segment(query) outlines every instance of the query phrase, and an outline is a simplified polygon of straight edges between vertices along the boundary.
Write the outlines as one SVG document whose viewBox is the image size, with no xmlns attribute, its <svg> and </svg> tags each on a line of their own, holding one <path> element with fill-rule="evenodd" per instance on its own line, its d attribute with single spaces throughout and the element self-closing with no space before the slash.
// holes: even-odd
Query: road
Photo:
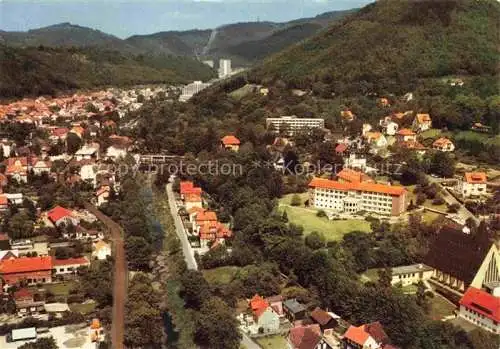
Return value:
<svg viewBox="0 0 500 349">
<path fill-rule="evenodd" d="M 465 222 L 468 218 L 472 218 L 478 225 L 480 220 L 472 213 L 452 195 L 449 192 L 441 183 L 449 180 L 439 178 L 435 178 L 431 176 L 427 176 L 430 183 L 434 183 L 438 184 L 442 191 L 442 196 L 445 201 L 448 205 L 459 204 L 459 209 L 456 214 Z"/>
<path fill-rule="evenodd" d="M 242 345 L 247 349 L 261 349 L 261 347 L 253 341 L 244 333 L 242 333 L 242 339 L 240 343 Z"/>
<path fill-rule="evenodd" d="M 114 267 L 113 294 L 112 322 L 111 333 L 112 349 L 124 349 L 125 304 L 127 288 L 127 267 L 121 226 L 103 213 L 90 203 L 86 202 L 84 204 L 86 209 L 93 214 L 109 229 L 114 249 Z"/>
<path fill-rule="evenodd" d="M 180 217 L 177 211 L 177 205 L 175 201 L 175 195 L 172 189 L 172 183 L 168 183 L 166 187 L 169 204 L 170 209 L 172 217 L 173 217 L 176 230 L 176 232 L 181 242 L 182 247 L 184 256 L 188 269 L 197 270 L 198 266 L 188 240 Z"/>
</svg>

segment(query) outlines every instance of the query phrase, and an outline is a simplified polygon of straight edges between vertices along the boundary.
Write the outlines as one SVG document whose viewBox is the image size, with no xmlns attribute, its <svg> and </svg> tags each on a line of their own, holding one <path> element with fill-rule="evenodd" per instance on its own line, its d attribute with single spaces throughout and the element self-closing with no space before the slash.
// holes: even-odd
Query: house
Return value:
<svg viewBox="0 0 500 349">
<path fill-rule="evenodd" d="M 349 168 L 357 169 L 363 171 L 367 168 L 367 159 L 364 157 L 359 157 L 358 155 L 354 154 L 349 154 L 349 157 L 344 159 L 344 167 Z"/>
<path fill-rule="evenodd" d="M 89 335 L 92 343 L 98 343 L 104 341 L 105 337 L 104 333 L 104 329 L 101 324 L 99 320 L 99 319 L 96 318 L 92 320 L 89 330 Z"/>
<path fill-rule="evenodd" d="M 480 231 L 473 234 L 466 228 L 460 229 L 458 226 L 447 224 L 440 228 L 430 240 L 428 252 L 422 261 L 433 269 L 432 281 L 454 289 L 460 293 L 465 291 L 469 287 L 481 288 L 484 283 L 500 281 L 500 256 L 499 251 L 495 244 L 491 242 L 488 234 Z"/>
<path fill-rule="evenodd" d="M 15 179 L 19 182 L 26 183 L 27 181 L 28 165 L 28 157 L 15 157 L 13 158 L 9 158 L 5 160 L 6 169 L 5 170 L 5 175 L 9 178 Z"/>
<path fill-rule="evenodd" d="M 281 317 L 285 316 L 284 315 L 283 304 L 283 297 L 280 295 L 276 295 L 274 296 L 273 296 L 266 298 L 266 300 L 277 314 Z"/>
<path fill-rule="evenodd" d="M 491 132 L 491 127 L 483 124 L 479 122 L 475 122 L 471 127 L 471 130 L 479 132 L 487 133 Z"/>
<path fill-rule="evenodd" d="M 371 132 L 367 132 L 363 135 L 367 143 L 373 147 L 378 148 L 382 148 L 387 147 L 388 143 L 386 138 L 381 132 L 375 131 L 369 131 Z"/>
<path fill-rule="evenodd" d="M 110 244 L 107 243 L 103 240 L 99 240 L 98 242 L 94 244 L 94 250 L 91 255 L 99 260 L 106 260 L 108 256 L 112 256 L 111 248 Z"/>
<path fill-rule="evenodd" d="M 128 146 L 119 144 L 114 144 L 110 146 L 109 146 L 106 151 L 106 159 L 110 159 L 115 161 L 121 158 L 123 158 L 122 159 L 126 157 L 128 153 Z"/>
<path fill-rule="evenodd" d="M 106 185 L 102 185 L 95 193 L 95 195 L 97 202 L 97 206 L 99 207 L 108 202 L 109 200 L 110 193 L 111 191 L 110 186 Z"/>
<path fill-rule="evenodd" d="M 38 313 L 44 310 L 44 301 L 35 301 L 35 297 L 34 293 L 30 290 L 26 288 L 22 288 L 17 291 L 13 293 L 13 296 L 17 311 L 18 316 L 22 317 Z"/>
<path fill-rule="evenodd" d="M 447 138 L 443 137 L 441 137 L 433 142 L 432 147 L 433 149 L 438 150 L 444 152 L 451 152 L 455 150 L 455 146 L 452 141 Z"/>
<path fill-rule="evenodd" d="M 404 287 L 412 284 L 416 284 L 420 281 L 425 281 L 430 279 L 433 275 L 434 269 L 430 267 L 423 264 L 413 264 L 413 265 L 394 267 L 392 269 L 392 274 L 391 285 L 395 285 L 400 284 Z"/>
<path fill-rule="evenodd" d="M 364 123 L 362 126 L 362 136 L 364 136 L 373 129 L 371 125 L 367 123 Z"/>
<path fill-rule="evenodd" d="M 215 222 L 205 222 L 198 225 L 199 231 L 198 229 L 198 234 L 200 241 L 200 247 L 205 248 L 209 247 L 209 244 L 218 243 L 223 243 L 227 239 L 232 237 L 232 231 L 223 224 L 217 221 Z"/>
<path fill-rule="evenodd" d="M 387 107 L 390 106 L 390 102 L 389 102 L 388 98 L 383 97 L 378 99 L 378 104 L 383 107 Z"/>
<path fill-rule="evenodd" d="M 90 143 L 82 146 L 75 154 L 75 158 L 77 161 L 86 160 L 98 160 L 99 158 L 99 151 L 100 147 L 98 143 Z"/>
<path fill-rule="evenodd" d="M 37 159 L 35 163 L 32 165 L 31 170 L 32 168 L 34 174 L 37 175 L 41 175 L 44 173 L 50 173 L 52 165 L 53 164 L 49 161 L 39 160 Z"/>
<path fill-rule="evenodd" d="M 337 181 L 341 182 L 342 183 L 356 183 L 365 182 L 374 183 L 374 180 L 370 177 L 362 172 L 357 171 L 349 168 L 344 168 L 336 175 L 337 177 Z"/>
<path fill-rule="evenodd" d="M 9 201 L 6 195 L 2 194 L 0 194 L 0 211 L 2 211 L 3 212 L 8 210 L 9 206 Z"/>
<path fill-rule="evenodd" d="M 54 274 L 57 276 L 68 275 L 75 275 L 79 267 L 87 267 L 91 265 L 89 261 L 85 256 L 80 258 L 58 259 L 53 258 L 52 262 Z"/>
<path fill-rule="evenodd" d="M 310 316 L 313 321 L 320 326 L 322 332 L 329 329 L 333 329 L 338 326 L 338 321 L 334 317 L 324 310 L 318 307 L 317 307 L 311 312 Z"/>
<path fill-rule="evenodd" d="M 351 214 L 356 214 L 361 211 L 372 212 L 384 215 L 389 215 L 398 216 L 406 210 L 407 192 L 404 187 L 376 183 L 362 182 L 342 182 L 319 178 L 313 178 L 309 184 L 309 195 L 312 206 L 319 209 L 346 213 Z"/>
<path fill-rule="evenodd" d="M 93 187 L 96 187 L 97 183 L 97 179 L 98 167 L 95 162 L 90 160 L 88 160 L 80 162 L 81 166 L 80 167 L 80 176 L 82 181 L 85 181 L 91 183 Z"/>
<path fill-rule="evenodd" d="M 202 199 L 201 194 L 193 193 L 189 193 L 184 195 L 184 205 L 187 211 L 194 207 L 203 208 Z"/>
<path fill-rule="evenodd" d="M 371 323 L 359 326 L 350 326 L 344 335 L 342 340 L 344 349 L 381 349 L 396 348 L 390 344 L 390 340 L 379 321 Z"/>
<path fill-rule="evenodd" d="M 466 172 L 463 178 L 458 182 L 457 186 L 457 190 L 464 198 L 482 196 L 486 194 L 487 180 L 486 173 L 482 172 Z"/>
<path fill-rule="evenodd" d="M 273 309 L 268 302 L 258 295 L 257 294 L 250 300 L 249 305 L 256 325 L 259 332 L 267 333 L 271 333 L 275 332 L 279 330 L 280 322 L 279 316 Z"/>
<path fill-rule="evenodd" d="M 344 155 L 348 149 L 348 145 L 344 143 L 339 143 L 335 148 L 335 153 L 338 155 Z"/>
<path fill-rule="evenodd" d="M 47 212 L 47 216 L 50 221 L 56 226 L 61 226 L 62 224 L 67 225 L 71 224 L 77 226 L 80 222 L 78 218 L 74 215 L 72 211 L 60 206 L 57 206 Z"/>
<path fill-rule="evenodd" d="M 183 181 L 181 182 L 180 183 L 180 195 L 182 200 L 184 200 L 185 196 L 188 194 L 197 194 L 201 196 L 202 190 L 200 187 L 195 187 L 192 181 Z"/>
<path fill-rule="evenodd" d="M 342 111 L 341 110 L 340 115 L 342 120 L 346 122 L 350 122 L 354 120 L 355 119 L 355 115 L 353 114 L 351 110 L 346 109 Z"/>
<path fill-rule="evenodd" d="M 420 155 L 424 155 L 427 149 L 424 145 L 417 141 L 409 140 L 411 141 L 403 141 L 398 143 L 398 145 L 401 149 L 405 149 L 409 151 L 414 151 L 418 154 Z"/>
<path fill-rule="evenodd" d="M 414 142 L 417 140 L 416 137 L 416 133 L 411 130 L 407 128 L 403 128 L 396 133 L 396 138 L 398 142 L 406 142 L 410 141 Z"/>
<path fill-rule="evenodd" d="M 430 129 L 432 126 L 432 121 L 430 115 L 427 113 L 417 113 L 414 120 L 413 121 L 412 128 L 417 132 L 423 132 Z"/>
<path fill-rule="evenodd" d="M 29 285 L 33 285 L 39 283 L 52 283 L 52 258 L 48 256 L 41 256 L 39 257 L 27 257 L 4 260 L 0 262 L 0 278 L 4 288 L 14 285 L 24 280 Z"/>
<path fill-rule="evenodd" d="M 500 282 L 486 284 L 484 288 L 469 287 L 460 301 L 459 317 L 464 319 L 487 331 L 492 332 L 496 334 L 500 334 Z"/>
<path fill-rule="evenodd" d="M 56 142 L 60 140 L 66 140 L 67 136 L 68 132 L 69 134 L 69 129 L 67 128 L 62 127 L 58 127 L 56 128 L 52 128 L 50 131 L 49 139 L 54 142 Z"/>
<path fill-rule="evenodd" d="M 388 122 L 383 126 L 383 131 L 386 135 L 393 136 L 396 134 L 399 128 L 399 125 L 393 121 L 392 120 Z"/>
<path fill-rule="evenodd" d="M 221 146 L 223 149 L 235 151 L 237 152 L 239 149 L 240 144 L 240 140 L 236 137 L 232 135 L 225 135 L 221 140 Z"/>
<path fill-rule="evenodd" d="M 298 320 L 301 320 L 305 318 L 306 307 L 295 299 L 289 299 L 284 302 L 283 301 L 283 306 L 285 315 L 289 321 L 293 323 L 294 322 Z"/>
<path fill-rule="evenodd" d="M 79 126 L 74 126 L 69 132 L 74 134 L 78 136 L 80 138 L 82 138 L 84 134 L 85 130 L 83 127 Z"/>
<path fill-rule="evenodd" d="M 316 323 L 311 325 L 299 325 L 292 328 L 289 333 L 287 339 L 289 349 L 328 349 L 332 348 L 322 337 L 320 328 Z"/>
</svg>

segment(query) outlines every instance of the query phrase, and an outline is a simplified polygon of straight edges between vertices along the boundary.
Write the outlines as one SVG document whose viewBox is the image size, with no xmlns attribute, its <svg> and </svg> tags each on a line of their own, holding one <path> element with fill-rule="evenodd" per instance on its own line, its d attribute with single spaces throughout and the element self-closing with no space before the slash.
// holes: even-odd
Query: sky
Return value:
<svg viewBox="0 0 500 349">
<path fill-rule="evenodd" d="M 221 25 L 238 22 L 259 21 L 273 21 L 280 22 L 305 17 L 312 17 L 323 12 L 361 7 L 374 0 L 0 0 L 0 29 L 10 31 L 24 31 L 64 22 L 90 27 L 123 38 L 136 34 L 148 34 L 163 31 L 214 28 Z"/>
</svg>

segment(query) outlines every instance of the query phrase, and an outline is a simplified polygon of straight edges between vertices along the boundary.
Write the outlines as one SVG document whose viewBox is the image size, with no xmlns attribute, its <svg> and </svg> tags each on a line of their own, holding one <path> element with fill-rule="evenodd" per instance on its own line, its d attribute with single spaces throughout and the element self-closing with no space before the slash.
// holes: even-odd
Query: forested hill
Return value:
<svg viewBox="0 0 500 349">
<path fill-rule="evenodd" d="M 345 92 L 372 92 L 376 87 L 399 93 L 403 88 L 410 89 L 418 79 L 442 77 L 449 75 L 492 75 L 498 73 L 500 18 L 500 3 L 494 0 L 450 0 L 442 1 L 426 0 L 418 1 L 380 0 L 334 24 L 327 30 L 305 41 L 268 58 L 262 65 L 254 70 L 253 78 L 260 81 L 272 78 L 283 80 L 293 86 L 302 87 L 310 87 L 316 82 L 328 85 L 332 92 L 340 93 Z"/>
<path fill-rule="evenodd" d="M 205 65 L 193 59 L 169 56 L 155 55 L 145 55 L 135 56 L 113 51 L 106 51 L 98 49 L 32 48 L 16 48 L 0 45 L 0 98 L 17 98 L 29 95 L 54 94 L 60 91 L 108 86 L 122 86 L 151 83 L 181 83 L 196 80 L 208 80 L 214 76 L 215 72 Z"/>
</svg>

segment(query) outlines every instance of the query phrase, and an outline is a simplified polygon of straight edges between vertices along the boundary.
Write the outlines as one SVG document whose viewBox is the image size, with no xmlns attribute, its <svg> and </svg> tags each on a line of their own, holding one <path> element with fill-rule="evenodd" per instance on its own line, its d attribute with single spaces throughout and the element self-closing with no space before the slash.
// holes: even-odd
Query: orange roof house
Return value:
<svg viewBox="0 0 500 349">
<path fill-rule="evenodd" d="M 345 168 L 337 174 L 337 180 L 340 182 L 356 183 L 363 182 L 375 182 L 370 177 L 362 172 L 357 171 L 347 168 Z"/>
<path fill-rule="evenodd" d="M 484 317 L 496 322 L 496 323 L 500 322 L 500 297 L 495 297 L 494 295 L 483 290 L 472 287 L 469 287 L 460 301 L 461 306 L 480 314 Z"/>
<path fill-rule="evenodd" d="M 188 194 L 197 194 L 201 195 L 202 189 L 194 186 L 193 182 L 189 181 L 183 181 L 181 182 L 180 183 L 180 192 L 181 196 Z"/>
<path fill-rule="evenodd" d="M 24 280 L 26 281 L 30 280 L 31 284 L 51 282 L 52 268 L 52 258 L 49 256 L 42 256 L 40 257 L 27 257 L 12 259 L 5 259 L 0 262 L 0 279 L 3 280 L 3 283 L 10 286 Z"/>
<path fill-rule="evenodd" d="M 449 139 L 445 137 L 440 137 L 440 138 L 434 141 L 432 145 L 433 149 L 439 150 L 442 151 L 452 151 L 456 148 L 455 147 L 452 141 Z"/>
<path fill-rule="evenodd" d="M 238 151 L 241 142 L 240 141 L 238 138 L 232 135 L 225 135 L 221 140 L 221 146 L 225 149 L 236 151 Z"/>
<path fill-rule="evenodd" d="M 394 186 L 383 184 L 378 183 L 356 182 L 348 183 L 344 182 L 340 182 L 327 179 L 320 178 L 314 177 L 309 184 L 309 188 L 316 188 L 333 189 L 343 191 L 347 191 L 351 190 L 358 191 L 371 192 L 391 195 L 392 196 L 399 196 L 404 194 L 408 191 L 404 187 L 398 186 Z"/>
<path fill-rule="evenodd" d="M 428 113 L 418 113 L 415 118 L 412 125 L 415 130 L 419 132 L 422 132 L 427 130 L 431 128 L 432 123 L 432 119 Z"/>
<path fill-rule="evenodd" d="M 487 183 L 487 178 L 485 173 L 483 172 L 466 172 L 464 176 L 466 182 L 470 184 L 483 184 Z"/>
<path fill-rule="evenodd" d="M 346 332 L 343 337 L 343 341 L 349 344 L 355 344 L 362 347 L 370 347 L 387 348 L 387 345 L 389 345 L 390 340 L 379 321 L 373 323 L 362 325 L 358 327 L 354 326 L 350 326 Z"/>
</svg>

